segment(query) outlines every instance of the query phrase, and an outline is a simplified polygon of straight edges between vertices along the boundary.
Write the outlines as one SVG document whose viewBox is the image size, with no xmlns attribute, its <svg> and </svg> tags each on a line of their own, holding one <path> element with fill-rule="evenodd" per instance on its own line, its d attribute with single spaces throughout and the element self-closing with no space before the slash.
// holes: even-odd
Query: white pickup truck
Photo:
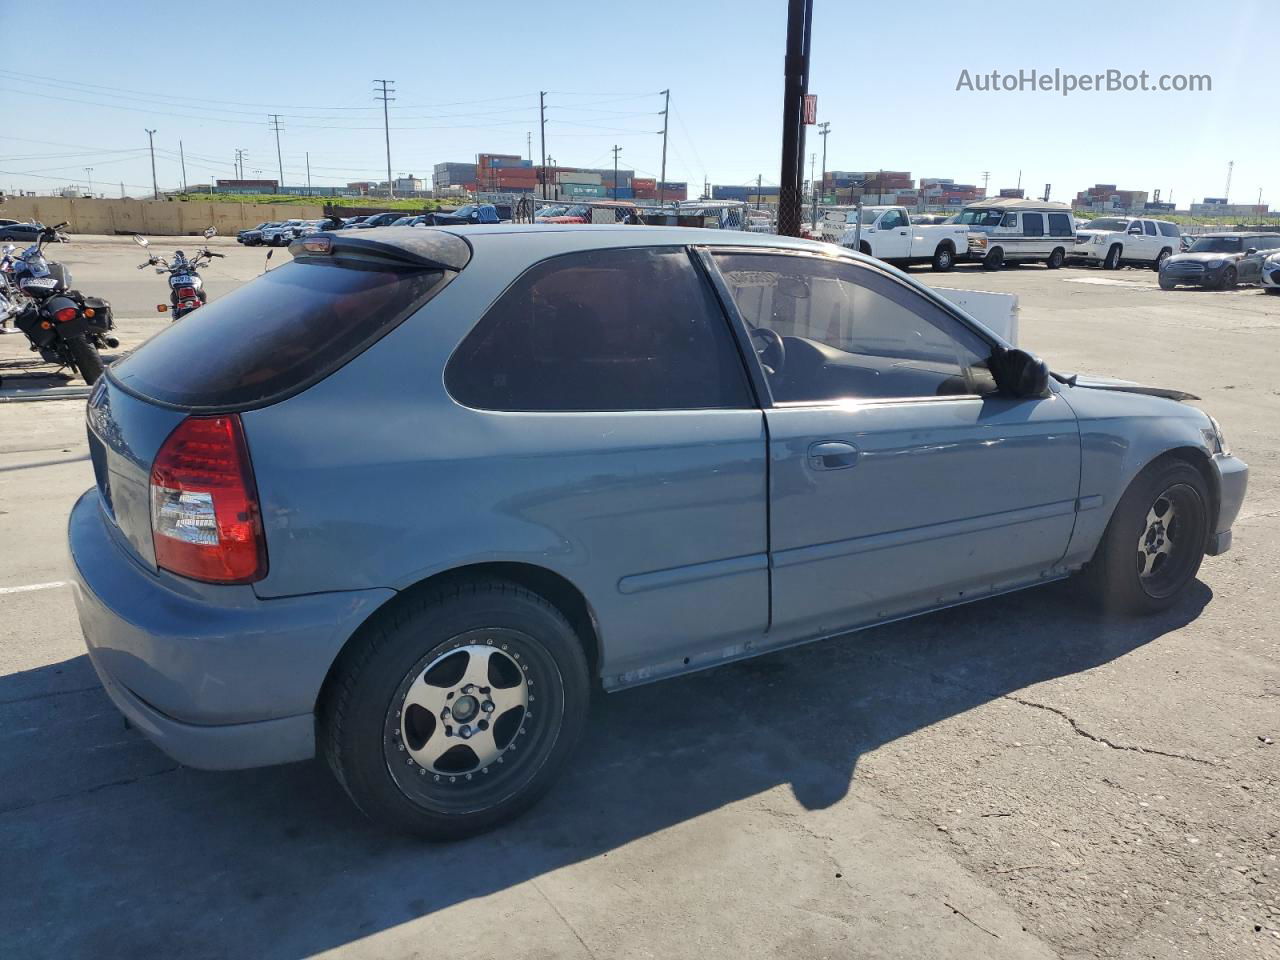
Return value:
<svg viewBox="0 0 1280 960">
<path fill-rule="evenodd" d="M 830 211 L 824 218 L 824 235 L 827 217 L 839 216 L 844 227 L 837 242 L 844 246 L 858 249 L 871 256 L 901 266 L 918 263 L 930 263 L 935 271 L 949 271 L 959 257 L 968 253 L 968 232 L 965 226 L 947 223 L 933 225 L 913 224 L 907 210 L 900 206 L 864 206 L 861 212 L 861 231 L 857 229 L 857 214 L 854 210 Z"/>
</svg>

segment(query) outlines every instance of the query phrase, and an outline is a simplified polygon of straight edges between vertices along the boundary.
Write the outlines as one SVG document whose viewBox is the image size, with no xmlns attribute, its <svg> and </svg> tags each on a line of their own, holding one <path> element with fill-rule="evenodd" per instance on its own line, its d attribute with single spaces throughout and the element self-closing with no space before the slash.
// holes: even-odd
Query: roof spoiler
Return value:
<svg viewBox="0 0 1280 960">
<path fill-rule="evenodd" d="M 471 259 L 471 249 L 468 243 L 456 234 L 434 228 L 401 226 L 363 230 L 320 232 L 296 239 L 289 246 L 290 254 L 296 258 L 308 258 L 348 254 L 385 259 L 406 265 L 432 269 L 462 270 Z"/>
</svg>

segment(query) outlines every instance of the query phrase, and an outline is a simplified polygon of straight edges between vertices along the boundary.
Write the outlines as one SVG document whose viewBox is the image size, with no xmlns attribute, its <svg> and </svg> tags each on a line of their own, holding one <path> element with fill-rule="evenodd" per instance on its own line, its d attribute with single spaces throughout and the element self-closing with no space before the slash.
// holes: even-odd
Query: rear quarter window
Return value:
<svg viewBox="0 0 1280 960">
<path fill-rule="evenodd" d="M 458 347 L 445 369 L 445 386 L 457 401 L 472 408 L 509 411 L 598 411 L 736 408 L 754 406 L 742 361 L 718 303 L 681 248 L 647 247 L 589 251 L 562 255 L 534 264 L 501 296 Z"/>
<path fill-rule="evenodd" d="M 241 409 L 280 400 L 329 375 L 411 315 L 453 276 L 453 272 L 350 258 L 298 259 L 268 272 L 225 297 L 217 298 L 163 331 L 125 359 L 110 366 L 109 376 L 128 392 L 159 403 L 186 408 Z"/>
</svg>

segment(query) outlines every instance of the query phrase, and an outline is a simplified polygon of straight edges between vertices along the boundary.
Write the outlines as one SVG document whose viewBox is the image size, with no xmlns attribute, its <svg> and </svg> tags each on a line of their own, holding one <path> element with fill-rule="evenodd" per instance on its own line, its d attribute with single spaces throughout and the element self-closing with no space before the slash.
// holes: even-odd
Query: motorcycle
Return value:
<svg viewBox="0 0 1280 960">
<path fill-rule="evenodd" d="M 137 266 L 139 270 L 154 265 L 157 274 L 169 273 L 170 304 L 157 304 L 158 313 L 172 310 L 172 319 L 176 322 L 208 301 L 198 269 L 209 264 L 212 258 L 223 258 L 223 254 L 210 251 L 206 246 L 189 259 L 182 250 L 176 250 L 172 261 L 150 254 L 147 261 Z M 144 249 L 149 248 L 149 240 L 139 235 L 134 235 L 133 240 Z M 210 225 L 203 233 L 206 241 L 216 235 L 216 229 Z"/>
<path fill-rule="evenodd" d="M 47 242 L 68 240 L 59 230 L 68 224 L 63 223 L 46 228 L 39 235 L 37 242 L 12 261 L 10 278 L 25 299 L 13 319 L 15 326 L 25 334 L 31 346 L 47 362 L 75 370 L 90 385 L 101 376 L 104 367 L 98 350 L 119 347 L 119 341 L 108 334 L 114 327 L 110 303 L 100 298 L 88 297 L 72 287 L 71 271 L 62 264 L 45 258 L 42 249 Z"/>
<path fill-rule="evenodd" d="M 5 325 L 19 312 L 25 297 L 17 288 L 12 278 L 15 259 L 13 255 L 15 248 L 14 244 L 7 244 L 0 252 L 0 333 L 9 333 L 18 331 L 5 329 Z"/>
</svg>

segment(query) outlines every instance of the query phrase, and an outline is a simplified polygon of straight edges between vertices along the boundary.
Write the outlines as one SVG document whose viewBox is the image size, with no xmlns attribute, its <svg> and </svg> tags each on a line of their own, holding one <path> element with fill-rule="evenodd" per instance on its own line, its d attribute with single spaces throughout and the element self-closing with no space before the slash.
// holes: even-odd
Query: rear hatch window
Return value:
<svg viewBox="0 0 1280 960">
<path fill-rule="evenodd" d="M 299 391 L 333 372 L 411 315 L 453 276 L 455 271 L 353 256 L 349 257 L 309 257 L 281 265 L 226 296 L 215 299 L 157 335 L 131 355 L 110 367 L 109 377 L 130 394 L 166 405 L 190 409 L 213 408 L 224 412 L 274 402 Z"/>
</svg>

